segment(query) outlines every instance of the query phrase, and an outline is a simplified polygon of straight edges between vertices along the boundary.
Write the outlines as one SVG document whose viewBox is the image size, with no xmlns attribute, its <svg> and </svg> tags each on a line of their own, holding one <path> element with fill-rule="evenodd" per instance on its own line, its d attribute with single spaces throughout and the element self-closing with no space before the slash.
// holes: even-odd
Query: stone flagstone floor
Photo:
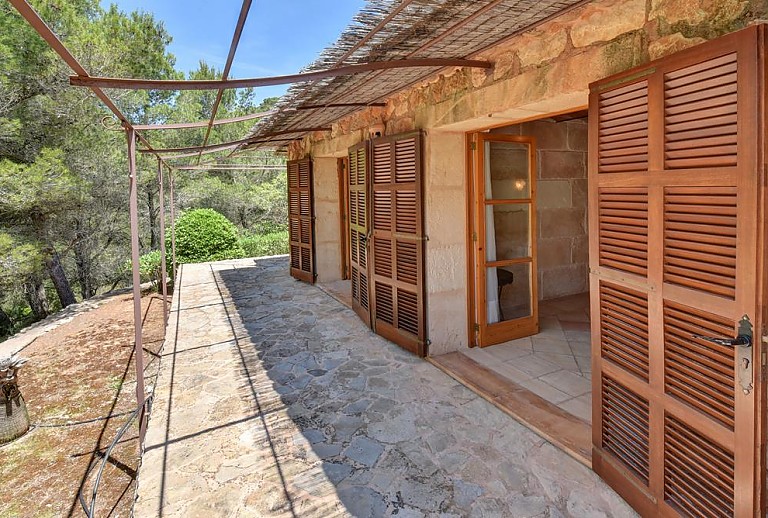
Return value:
<svg viewBox="0 0 768 518">
<path fill-rule="evenodd" d="M 319 289 L 290 279 L 286 258 L 185 265 L 181 271 L 152 410 L 134 512 L 137 517 L 285 516 L 290 517 L 368 516 L 619 517 L 636 516 L 627 505 L 591 471 L 426 362 L 371 333 L 348 308 Z"/>
</svg>

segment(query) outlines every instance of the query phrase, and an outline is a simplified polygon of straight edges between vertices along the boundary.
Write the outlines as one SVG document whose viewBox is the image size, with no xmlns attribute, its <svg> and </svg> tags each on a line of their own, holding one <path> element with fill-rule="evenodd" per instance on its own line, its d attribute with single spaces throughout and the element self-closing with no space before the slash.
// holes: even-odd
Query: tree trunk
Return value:
<svg viewBox="0 0 768 518">
<path fill-rule="evenodd" d="M 87 245 L 88 240 L 86 231 L 82 227 L 82 223 L 78 220 L 76 224 L 77 228 L 76 242 L 74 247 L 75 261 L 77 272 L 78 283 L 80 287 L 81 294 L 83 299 L 87 299 L 94 296 L 96 291 L 93 286 L 91 272 L 91 262 Z"/>
<path fill-rule="evenodd" d="M 60 258 L 55 249 L 47 248 L 45 255 L 45 263 L 51 280 L 55 288 L 61 303 L 61 307 L 64 308 L 72 304 L 76 303 L 75 297 L 61 264 Z"/>
<path fill-rule="evenodd" d="M 156 219 L 157 221 L 153 188 L 148 188 L 146 192 L 147 194 L 147 201 L 150 235 L 150 246 L 151 250 L 155 250 L 159 248 L 158 232 L 156 226 Z"/>
<path fill-rule="evenodd" d="M 0 337 L 9 335 L 12 331 L 13 327 L 13 323 L 9 316 L 8 316 L 0 306 Z"/>
<path fill-rule="evenodd" d="M 42 279 L 38 273 L 33 273 L 27 280 L 24 285 L 25 297 L 29 305 L 36 320 L 41 320 L 47 317 L 50 312 L 46 293 L 43 284 Z"/>
</svg>

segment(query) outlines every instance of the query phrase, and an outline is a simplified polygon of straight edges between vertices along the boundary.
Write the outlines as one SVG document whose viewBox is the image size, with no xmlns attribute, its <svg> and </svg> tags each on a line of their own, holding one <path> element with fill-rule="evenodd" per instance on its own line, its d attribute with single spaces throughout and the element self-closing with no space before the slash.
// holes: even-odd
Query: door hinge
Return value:
<svg viewBox="0 0 768 518">
<path fill-rule="evenodd" d="M 472 238 L 473 242 L 477 242 L 478 240 L 478 236 L 476 232 L 473 232 L 472 234 Z"/>
<path fill-rule="evenodd" d="M 477 147 L 477 146 L 476 142 L 471 142 L 470 144 L 470 148 L 472 151 L 476 151 Z"/>
<path fill-rule="evenodd" d="M 479 333 L 480 329 L 480 328 L 479 324 L 475 323 L 474 325 L 473 323 L 473 328 L 476 333 Z"/>
</svg>

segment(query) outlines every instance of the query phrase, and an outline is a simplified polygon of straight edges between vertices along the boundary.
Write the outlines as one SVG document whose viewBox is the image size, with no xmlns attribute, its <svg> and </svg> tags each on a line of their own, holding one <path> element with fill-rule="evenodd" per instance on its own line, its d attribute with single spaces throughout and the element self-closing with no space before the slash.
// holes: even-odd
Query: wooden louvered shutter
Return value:
<svg viewBox="0 0 768 518">
<path fill-rule="evenodd" d="M 761 269 L 764 252 L 760 234 L 765 232 L 764 173 L 760 152 L 764 147 L 761 125 L 763 64 L 758 61 L 765 36 L 763 27 L 752 27 L 592 85 L 590 97 L 590 255 L 593 350 L 593 468 L 645 516 L 763 516 L 765 477 L 764 388 L 759 374 L 762 350 L 764 279 Z M 693 335 L 735 338 L 745 315 L 755 327 L 752 350 L 716 344 Z M 744 366 L 755 366 L 753 376 Z"/>
<path fill-rule="evenodd" d="M 368 204 L 368 141 L 357 144 L 350 148 L 348 153 L 349 159 L 348 177 L 349 187 L 349 232 L 350 254 L 350 273 L 352 296 L 352 308 L 369 327 L 371 323 L 368 264 L 369 246 L 368 239 L 369 227 Z"/>
<path fill-rule="evenodd" d="M 372 211 L 372 311 L 375 329 L 377 333 L 419 356 L 426 356 L 425 337 L 424 280 L 424 241 L 422 205 L 421 133 L 381 137 L 371 141 Z"/>
<path fill-rule="evenodd" d="M 301 159 L 287 162 L 288 176 L 289 223 L 290 272 L 293 277 L 311 283 L 315 282 L 314 219 L 312 184 L 312 164 L 310 159 Z"/>
</svg>

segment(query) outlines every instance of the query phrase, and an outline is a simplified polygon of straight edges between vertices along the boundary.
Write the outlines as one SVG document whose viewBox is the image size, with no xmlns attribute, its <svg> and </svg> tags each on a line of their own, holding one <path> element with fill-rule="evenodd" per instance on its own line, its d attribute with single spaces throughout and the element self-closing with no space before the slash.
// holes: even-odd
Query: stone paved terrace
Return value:
<svg viewBox="0 0 768 518">
<path fill-rule="evenodd" d="M 621 517 L 635 516 L 628 506 L 592 472 L 425 361 L 412 356 L 370 332 L 348 308 L 318 288 L 290 279 L 286 258 L 185 265 L 181 271 L 149 427 L 134 512 L 137 517 L 287 516 L 292 517 L 366 516 Z"/>
</svg>

